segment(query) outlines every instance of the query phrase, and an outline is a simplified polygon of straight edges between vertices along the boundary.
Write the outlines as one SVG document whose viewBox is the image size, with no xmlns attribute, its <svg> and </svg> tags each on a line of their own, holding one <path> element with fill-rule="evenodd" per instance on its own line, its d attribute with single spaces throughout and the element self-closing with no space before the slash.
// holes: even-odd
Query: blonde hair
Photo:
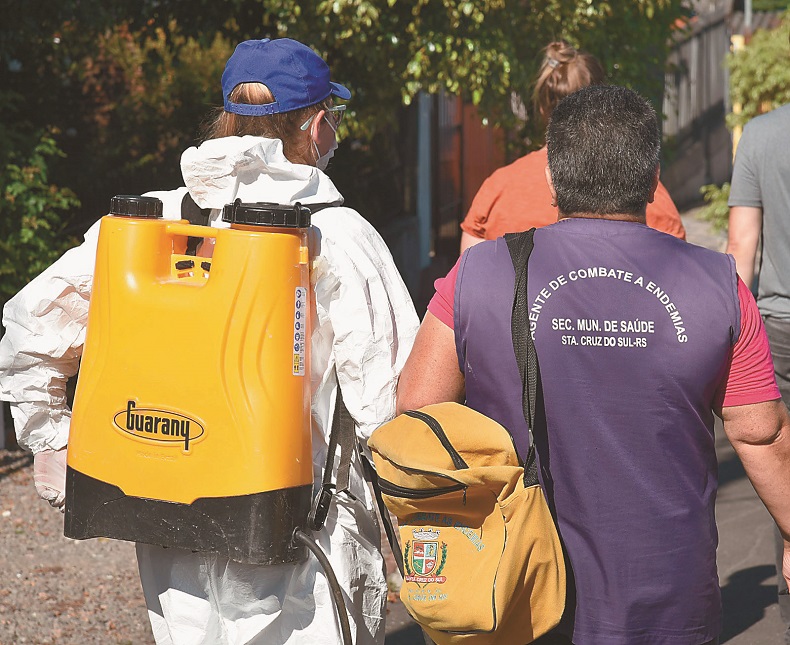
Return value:
<svg viewBox="0 0 790 645">
<path fill-rule="evenodd" d="M 314 161 L 309 137 L 302 133 L 300 127 L 312 114 L 331 106 L 332 102 L 330 98 L 305 108 L 263 116 L 246 116 L 228 112 L 219 107 L 214 117 L 203 129 L 205 140 L 234 136 L 249 135 L 280 139 L 283 143 L 283 151 L 287 159 L 294 163 L 306 163 L 313 166 Z M 230 93 L 230 100 L 235 103 L 257 105 L 261 105 L 274 102 L 274 96 L 265 84 L 254 82 L 240 84 Z"/>
<path fill-rule="evenodd" d="M 564 41 L 555 41 L 544 47 L 544 57 L 536 80 L 532 98 L 535 111 L 546 125 L 554 108 L 564 97 L 584 87 L 592 85 L 600 85 L 605 83 L 605 72 L 600 62 L 591 54 L 576 49 Z"/>
</svg>

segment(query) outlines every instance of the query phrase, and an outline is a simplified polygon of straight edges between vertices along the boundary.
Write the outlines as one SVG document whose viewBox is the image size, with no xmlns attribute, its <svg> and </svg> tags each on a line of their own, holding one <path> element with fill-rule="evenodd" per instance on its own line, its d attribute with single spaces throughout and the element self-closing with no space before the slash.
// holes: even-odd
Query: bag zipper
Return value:
<svg viewBox="0 0 790 645">
<path fill-rule="evenodd" d="M 463 490 L 463 504 L 466 505 L 466 493 L 467 485 L 459 483 L 449 486 L 431 489 L 415 489 L 403 487 L 384 479 L 379 478 L 379 487 L 382 493 L 387 495 L 409 499 L 426 499 L 457 491 Z"/>
<path fill-rule="evenodd" d="M 404 412 L 405 415 L 421 420 L 430 428 L 451 458 L 454 465 L 457 470 L 464 469 L 468 469 L 468 465 L 450 442 L 441 425 L 438 421 L 429 415 L 420 411 L 414 410 L 409 410 Z"/>
</svg>

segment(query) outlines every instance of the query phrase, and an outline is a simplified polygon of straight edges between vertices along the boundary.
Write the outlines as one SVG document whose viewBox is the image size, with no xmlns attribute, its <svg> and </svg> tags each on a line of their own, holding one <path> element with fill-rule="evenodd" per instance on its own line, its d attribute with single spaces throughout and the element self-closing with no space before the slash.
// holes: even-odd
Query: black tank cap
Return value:
<svg viewBox="0 0 790 645">
<path fill-rule="evenodd" d="M 238 198 L 234 203 L 225 205 L 223 209 L 222 220 L 231 223 L 269 227 L 290 228 L 306 228 L 310 226 L 311 218 L 311 211 L 308 204 L 304 206 L 297 202 L 293 205 L 264 202 L 248 203 L 243 203 Z"/>
<path fill-rule="evenodd" d="M 163 218 L 163 204 L 161 200 L 155 197 L 149 197 L 129 195 L 116 195 L 111 199 L 110 214 L 120 216 L 147 218 Z"/>
</svg>

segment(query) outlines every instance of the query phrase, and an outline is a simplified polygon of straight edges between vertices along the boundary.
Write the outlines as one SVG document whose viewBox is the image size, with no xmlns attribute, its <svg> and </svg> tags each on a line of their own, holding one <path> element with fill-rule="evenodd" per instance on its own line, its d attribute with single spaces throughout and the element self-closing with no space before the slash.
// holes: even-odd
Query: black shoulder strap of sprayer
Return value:
<svg viewBox="0 0 790 645">
<path fill-rule="evenodd" d="M 524 486 L 532 486 L 538 483 L 534 434 L 538 386 L 540 376 L 536 351 L 530 329 L 528 314 L 527 282 L 529 257 L 534 247 L 534 239 L 535 227 L 525 232 L 505 234 L 505 238 L 515 271 L 515 282 L 511 324 L 512 340 L 518 367 L 522 382 L 522 405 L 524 416 L 528 425 L 530 445 L 524 468 Z"/>
<path fill-rule="evenodd" d="M 181 206 L 181 218 L 187 220 L 194 225 L 208 226 L 211 212 L 209 208 L 201 209 L 196 203 L 189 192 L 187 191 L 182 199 Z M 198 247 L 203 238 L 199 237 L 188 237 L 185 255 L 196 255 Z M 329 207 L 338 206 L 336 203 L 312 203 L 300 205 L 309 209 L 311 214 L 315 214 L 319 211 Z"/>
<path fill-rule="evenodd" d="M 308 203 L 306 204 L 301 204 L 302 207 L 307 207 L 310 211 L 312 215 L 326 208 L 335 207 L 341 206 L 337 203 Z"/>
<path fill-rule="evenodd" d="M 184 196 L 181 203 L 181 218 L 188 220 L 192 225 L 208 226 L 211 209 L 201 209 L 196 203 L 189 192 L 187 191 Z M 188 237 L 186 250 L 185 254 L 194 256 L 197 252 L 198 247 L 203 238 L 201 237 Z"/>
<path fill-rule="evenodd" d="M 356 445 L 355 423 L 343 400 L 340 384 L 338 379 L 336 401 L 321 488 L 315 498 L 308 516 L 308 527 L 315 532 L 323 528 L 334 493 L 347 490 L 349 480 L 351 457 Z M 361 447 L 357 452 L 360 458 L 365 477 L 373 489 L 379 511 L 391 549 L 400 573 L 404 574 L 403 558 L 396 531 L 382 496 L 375 468 Z M 340 459 L 336 484 L 332 484 L 331 477 L 335 455 L 338 445 L 340 446 Z M 423 634 L 426 645 L 434 645 L 427 634 Z"/>
<path fill-rule="evenodd" d="M 316 496 L 308 516 L 308 525 L 311 530 L 316 531 L 323 528 L 333 496 L 337 493 L 347 491 L 348 487 L 352 454 L 355 449 L 355 423 L 343 400 L 340 384 L 338 379 L 335 406 L 330 433 L 326 460 L 321 487 Z M 340 458 L 336 483 L 332 483 L 332 471 L 338 444 L 340 448 Z"/>
</svg>

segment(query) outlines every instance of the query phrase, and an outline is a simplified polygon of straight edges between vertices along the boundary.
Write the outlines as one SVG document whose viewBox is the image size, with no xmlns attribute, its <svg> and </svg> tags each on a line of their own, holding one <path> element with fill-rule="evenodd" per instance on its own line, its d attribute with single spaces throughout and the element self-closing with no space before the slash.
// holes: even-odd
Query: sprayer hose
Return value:
<svg viewBox="0 0 790 645">
<path fill-rule="evenodd" d="M 313 538 L 309 536 L 302 531 L 298 529 L 294 533 L 294 540 L 301 543 L 311 551 L 321 565 L 325 573 L 330 588 L 332 592 L 334 604 L 338 615 L 343 641 L 343 645 L 353 645 L 351 630 L 346 607 L 341 587 L 331 566 L 329 560 Z"/>
</svg>

